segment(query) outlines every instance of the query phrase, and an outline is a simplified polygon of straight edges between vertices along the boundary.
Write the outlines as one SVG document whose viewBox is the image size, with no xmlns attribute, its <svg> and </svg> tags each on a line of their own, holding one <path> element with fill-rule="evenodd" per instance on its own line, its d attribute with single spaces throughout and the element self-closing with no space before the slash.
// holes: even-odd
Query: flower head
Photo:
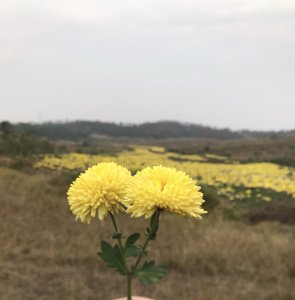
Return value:
<svg viewBox="0 0 295 300">
<path fill-rule="evenodd" d="M 108 212 L 114 213 L 123 209 L 121 204 L 126 194 L 127 188 L 131 179 L 131 173 L 125 168 L 112 162 L 108 163 L 100 163 L 90 168 L 80 175 L 71 185 L 67 194 L 71 211 L 76 215 L 76 219 L 79 219 L 83 222 L 90 223 L 91 218 L 96 216 L 96 212 L 99 219 L 102 220 Z"/>
<path fill-rule="evenodd" d="M 155 167 L 149 167 L 139 172 L 134 176 L 129 188 L 128 189 L 128 196 L 124 203 L 128 207 L 127 212 L 132 214 L 133 217 L 139 217 L 144 215 L 147 218 L 151 216 L 158 208 L 182 215 L 200 218 L 206 211 L 201 208 L 201 204 L 204 202 L 203 195 L 200 191 L 200 187 L 195 183 L 197 182 L 183 172 L 175 169 L 161 166 L 157 166 Z"/>
</svg>

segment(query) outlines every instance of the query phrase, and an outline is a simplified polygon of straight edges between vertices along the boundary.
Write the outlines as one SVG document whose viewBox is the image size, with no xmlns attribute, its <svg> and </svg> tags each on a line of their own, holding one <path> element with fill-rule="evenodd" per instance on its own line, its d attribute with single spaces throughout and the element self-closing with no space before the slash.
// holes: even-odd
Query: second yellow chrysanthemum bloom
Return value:
<svg viewBox="0 0 295 300">
<path fill-rule="evenodd" d="M 144 217 L 147 218 L 151 216 L 157 209 L 164 210 L 181 215 L 201 218 L 201 215 L 207 213 L 201 206 L 204 201 L 200 188 L 195 181 L 183 172 L 175 169 L 161 166 L 157 166 L 155 167 L 149 167 L 137 173 L 133 178 L 127 192 L 127 197 L 124 203 L 128 208 L 126 213 L 130 213 L 134 217 L 146 216 Z"/>
</svg>

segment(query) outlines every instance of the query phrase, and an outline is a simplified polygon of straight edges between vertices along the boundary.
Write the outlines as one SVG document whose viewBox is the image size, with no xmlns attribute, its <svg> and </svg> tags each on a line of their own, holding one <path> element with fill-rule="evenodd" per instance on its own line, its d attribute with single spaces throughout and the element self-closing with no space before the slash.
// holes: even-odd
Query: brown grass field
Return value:
<svg viewBox="0 0 295 300">
<path fill-rule="evenodd" d="M 125 295 L 125 281 L 119 274 L 107 268 L 97 255 L 101 239 L 111 240 L 112 231 L 109 221 L 101 222 L 95 220 L 89 225 L 74 221 L 74 217 L 69 211 L 66 198 L 67 182 L 54 173 L 45 173 L 33 171 L 22 172 L 0 167 L 0 215 L 1 219 L 0 236 L 1 251 L 0 258 L 0 300 L 26 300 L 37 299 L 68 300 L 73 299 L 108 300 Z M 134 287 L 135 294 L 151 297 L 157 300 L 278 300 L 295 300 L 295 226 L 269 222 L 250 225 L 243 222 L 224 219 L 218 211 L 207 216 L 201 221 L 169 215 L 163 215 L 157 242 L 150 243 L 151 257 L 155 257 L 157 262 L 167 267 L 169 274 L 157 285 L 145 285 L 135 282 Z M 146 220 L 130 220 L 128 216 L 121 216 L 119 220 L 122 228 L 125 232 L 137 230 L 133 226 L 143 229 Z"/>
</svg>

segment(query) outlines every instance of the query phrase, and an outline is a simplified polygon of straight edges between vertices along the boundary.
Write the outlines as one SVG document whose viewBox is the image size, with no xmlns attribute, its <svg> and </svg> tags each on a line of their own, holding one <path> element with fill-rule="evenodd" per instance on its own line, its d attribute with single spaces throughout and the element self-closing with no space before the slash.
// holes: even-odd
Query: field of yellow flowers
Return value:
<svg viewBox="0 0 295 300">
<path fill-rule="evenodd" d="M 114 161 L 122 165 L 135 172 L 147 166 L 160 165 L 177 168 L 184 171 L 194 178 L 203 186 L 208 186 L 214 188 L 219 195 L 225 197 L 230 200 L 254 199 L 258 201 L 271 201 L 271 197 L 272 193 L 283 193 L 291 197 L 295 198 L 295 169 L 265 162 L 242 164 L 236 161 L 230 161 L 225 157 L 214 154 L 199 155 L 195 154 L 191 155 L 185 155 L 166 151 L 164 148 L 152 146 L 133 146 L 131 151 L 123 151 L 114 155 L 92 155 L 77 153 L 64 154 L 59 156 L 46 156 L 37 162 L 35 168 L 44 168 L 54 170 L 59 170 L 82 171 L 95 164 L 102 162 Z"/>
<path fill-rule="evenodd" d="M 170 271 L 159 285 L 145 285 L 134 282 L 134 292 L 139 295 L 149 295 L 155 299 L 168 300 L 174 299 L 199 300 L 260 300 L 295 299 L 295 262 L 294 258 L 295 246 L 295 198 L 295 169 L 268 162 L 244 163 L 213 153 L 187 155 L 170 152 L 161 147 L 130 145 L 124 149 L 112 154 L 91 155 L 74 152 L 74 147 L 69 149 L 72 153 L 40 156 L 35 162 L 36 155 L 31 161 L 35 168 L 28 167 L 20 169 L 9 167 L 9 159 L 3 156 L 0 168 L 0 218 L 0 243 L 3 247 L 0 256 L 0 281 L 2 285 L 0 300 L 47 299 L 80 300 L 114 299 L 125 295 L 125 283 L 119 276 L 115 276 L 96 255 L 101 239 L 108 239 L 111 233 L 109 218 L 102 222 L 92 222 L 88 225 L 75 221 L 69 207 L 66 194 L 70 184 L 80 172 L 97 163 L 102 162 L 114 161 L 126 167 L 134 173 L 147 166 L 158 165 L 173 167 L 184 171 L 197 180 L 205 197 L 205 205 L 210 202 L 211 191 L 218 203 L 212 210 L 204 207 L 208 212 L 201 223 L 191 218 L 177 217 L 169 213 L 162 215 L 157 248 L 151 245 L 150 254 Z M 121 213 L 119 220 L 128 233 L 134 229 L 134 220 Z M 146 221 L 139 217 L 137 226 L 143 231 L 146 227 Z M 176 243 L 171 248 L 172 240 Z"/>
</svg>

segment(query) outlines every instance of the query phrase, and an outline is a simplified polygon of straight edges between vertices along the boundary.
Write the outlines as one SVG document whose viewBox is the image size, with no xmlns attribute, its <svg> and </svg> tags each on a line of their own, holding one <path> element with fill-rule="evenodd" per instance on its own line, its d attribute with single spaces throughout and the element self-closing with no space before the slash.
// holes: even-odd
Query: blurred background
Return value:
<svg viewBox="0 0 295 300">
<path fill-rule="evenodd" d="M 100 239 L 110 239 L 112 231 L 108 220 L 87 225 L 76 222 L 68 207 L 66 193 L 71 181 L 91 165 L 104 161 L 115 161 L 129 168 L 134 174 L 146 166 L 162 164 L 185 171 L 201 185 L 208 214 L 200 221 L 164 214 L 161 223 L 158 246 L 151 243 L 150 251 L 170 272 L 158 285 L 135 284 L 135 294 L 161 299 L 212 300 L 295 299 L 295 123 L 294 119 L 295 105 L 295 2 L 290 0 L 211 0 L 105 1 L 81 0 L 25 1 L 0 1 L 0 216 L 0 241 L 2 250 L 0 256 L 0 298 L 4 300 L 19 299 L 111 299 L 125 295 L 125 280 L 106 267 L 97 255 Z M 126 232 L 133 230 L 134 222 L 122 214 L 119 221 Z M 137 226 L 145 229 L 145 220 L 138 219 Z"/>
</svg>

